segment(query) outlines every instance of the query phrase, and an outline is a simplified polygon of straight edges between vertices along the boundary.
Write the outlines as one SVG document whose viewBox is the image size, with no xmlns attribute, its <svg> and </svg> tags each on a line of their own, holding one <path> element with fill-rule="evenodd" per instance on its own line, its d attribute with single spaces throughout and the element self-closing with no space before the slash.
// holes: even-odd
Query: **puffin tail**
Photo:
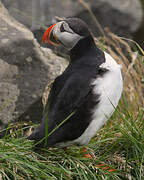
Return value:
<svg viewBox="0 0 144 180">
<path fill-rule="evenodd" d="M 40 140 L 45 136 L 42 132 L 41 130 L 40 132 L 39 126 L 37 129 L 32 132 L 32 134 L 30 134 L 27 138 L 28 140 L 32 140 L 39 141 Z"/>
<path fill-rule="evenodd" d="M 35 132 L 34 132 L 26 138 L 29 140 L 36 140 L 35 136 Z"/>
<path fill-rule="evenodd" d="M 45 146 L 44 143 L 46 141 L 42 140 L 44 137 L 45 136 L 40 135 L 42 134 L 38 132 L 40 131 L 35 130 L 37 131 L 35 131 L 30 135 L 26 138 L 29 140 L 34 140 L 34 144 L 35 148 L 39 147 L 37 148 L 41 147 L 44 147 Z"/>
</svg>

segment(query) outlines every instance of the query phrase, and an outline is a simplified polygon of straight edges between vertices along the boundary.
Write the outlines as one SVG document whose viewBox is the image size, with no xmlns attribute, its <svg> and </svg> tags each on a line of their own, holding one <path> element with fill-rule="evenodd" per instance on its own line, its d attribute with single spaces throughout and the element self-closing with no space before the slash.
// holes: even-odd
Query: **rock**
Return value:
<svg viewBox="0 0 144 180">
<path fill-rule="evenodd" d="M 92 7 L 90 3 L 90 5 L 92 10 L 96 17 L 98 21 L 102 26 L 103 27 L 107 27 L 114 33 L 118 35 L 125 36 L 129 37 L 128 36 L 133 34 L 140 26 L 142 21 L 143 16 L 141 3 L 140 2 L 139 0 L 135 1 L 136 0 L 126 0 L 128 1 L 122 0 L 99 0 L 97 3 L 97 5 Z M 90 27 L 92 27 L 93 32 L 98 31 L 94 26 L 94 21 L 93 21 L 89 19 Z M 88 14 L 89 13 L 85 11 L 85 12 L 79 14 L 78 16 L 81 17 L 85 14 L 85 19 L 87 19 Z M 94 4 L 95 4 L 95 0 L 92 0 L 91 3 Z M 132 13 L 136 11 L 138 13 Z M 95 33 L 98 34 L 100 33 Z"/>
<path fill-rule="evenodd" d="M 2 82 L 0 84 L 0 104 L 1 102 L 0 107 L 0 120 L 1 128 L 8 124 L 10 122 L 14 120 L 13 118 L 14 118 L 13 114 L 16 107 L 16 102 L 18 99 L 19 93 L 19 89 L 16 87 L 18 86 L 10 83 Z"/>
<path fill-rule="evenodd" d="M 0 49 L 0 109 L 0 118 L 1 124 L 7 124 L 7 122 L 12 121 L 17 118 L 24 120 L 41 121 L 42 109 L 41 97 L 44 89 L 47 84 L 64 70 L 68 63 L 67 61 L 62 58 L 57 56 L 49 49 L 43 48 L 38 44 L 31 31 L 30 31 L 23 25 L 19 23 L 9 15 L 9 14 L 2 4 L 0 3 Z"/>
<path fill-rule="evenodd" d="M 90 0 L 92 1 L 86 0 L 60 0 L 62 1 L 56 0 L 35 0 L 31 1 L 27 0 L 23 1 L 24 0 L 1 0 L 6 6 L 9 10 L 12 15 L 18 20 L 29 27 L 33 30 L 39 29 L 41 26 L 53 23 L 55 20 L 55 16 L 66 17 L 73 17 L 71 16 L 79 17 L 86 21 L 89 25 L 95 35 L 99 35 L 99 29 L 96 24 L 92 17 L 85 6 L 84 1 L 85 1 L 92 11 L 101 25 L 104 27 L 109 27 L 111 31 L 117 34 L 124 35 L 128 35 L 135 32 L 141 24 L 142 18 L 142 8 L 139 0 Z"/>
<path fill-rule="evenodd" d="M 13 119 L 13 114 L 16 107 L 16 104 L 15 104 L 18 99 L 19 93 L 20 93 L 17 85 L 13 83 L 16 76 L 18 73 L 18 68 L 14 65 L 10 65 L 2 60 L 0 58 L 0 120 L 1 128 L 8 124 L 9 120 L 12 121 Z"/>
</svg>

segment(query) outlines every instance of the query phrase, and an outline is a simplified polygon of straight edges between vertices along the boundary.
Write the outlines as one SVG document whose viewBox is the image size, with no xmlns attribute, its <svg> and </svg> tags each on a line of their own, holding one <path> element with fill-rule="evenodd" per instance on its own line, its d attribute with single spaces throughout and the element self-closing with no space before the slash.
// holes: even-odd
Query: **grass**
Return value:
<svg viewBox="0 0 144 180">
<path fill-rule="evenodd" d="M 86 148 L 88 152 L 92 156 L 84 156 L 83 147 L 79 147 L 73 146 L 66 150 L 54 148 L 45 148 L 34 151 L 33 146 L 34 148 L 33 142 L 26 140 L 24 136 L 26 132 L 30 132 L 35 125 L 36 124 L 29 124 L 21 123 L 10 124 L 6 130 L 6 134 L 0 141 L 0 179 L 5 180 L 81 180 L 120 180 L 144 180 L 144 111 L 143 104 L 144 100 L 142 97 L 142 89 L 143 87 L 141 81 L 143 77 L 143 69 L 144 57 L 134 53 L 139 51 L 144 54 L 143 50 L 138 46 L 132 42 L 127 42 L 107 30 L 106 30 L 103 36 L 96 40 L 97 45 L 112 55 L 122 66 L 124 77 L 124 92 L 118 107 L 113 115 L 103 128 L 102 127 Z M 99 26 L 99 24 L 86 4 L 83 0 L 80 0 L 81 4 L 89 11 L 96 24 Z M 0 107 L 1 112 L 5 106 L 5 103 L 4 106 Z M 102 35 L 104 31 L 100 28 Z"/>
<path fill-rule="evenodd" d="M 142 86 L 141 82 L 143 70 L 143 66 L 144 58 L 137 53 L 134 57 L 134 51 L 138 53 L 138 48 L 136 46 L 132 46 L 126 42 L 110 32 L 107 32 L 107 36 L 95 40 L 97 45 L 111 54 L 122 66 L 124 77 L 124 92 L 118 107 L 113 115 L 103 128 L 99 131 L 86 148 L 88 152 L 92 156 L 85 156 L 83 150 L 84 147 L 79 147 L 73 146 L 66 150 L 54 148 L 45 148 L 34 151 L 33 146 L 34 148 L 33 142 L 29 141 L 24 138 L 24 134 L 31 131 L 31 129 L 36 125 L 21 123 L 10 124 L 6 130 L 6 134 L 0 141 L 0 179 L 5 180 L 26 180 L 24 179 L 33 180 L 54 180 L 89 180 L 94 179 L 103 180 L 101 179 L 110 180 L 143 180 L 144 178 L 144 122 L 143 124 L 144 116 L 143 99 L 141 91 Z M 45 95 L 47 98 L 47 93 L 46 91 Z"/>
<path fill-rule="evenodd" d="M 21 136 L 27 130 L 25 129 L 30 129 L 31 125 L 23 127 L 23 124 L 17 124 L 17 131 L 15 124 L 8 127 L 8 132 L 10 129 L 11 133 L 6 135 L 3 139 L 0 140 L 0 175 L 1 179 L 8 179 L 13 180 L 20 179 L 34 179 L 38 180 L 45 179 L 63 179 L 73 179 L 83 180 L 96 179 L 104 179 L 108 180 L 116 179 L 114 180 L 123 179 L 133 179 L 144 180 L 144 125 L 143 121 L 144 113 L 144 108 L 137 107 L 138 109 L 137 113 L 128 110 L 126 100 L 123 95 L 123 97 L 118 107 L 115 112 L 111 118 L 107 123 L 96 135 L 91 141 L 87 148 L 88 153 L 92 154 L 93 158 L 85 157 L 84 158 L 83 147 L 79 147 L 73 146 L 66 150 L 54 148 L 49 148 L 40 149 L 36 151 L 33 150 L 33 142 L 27 140 Z"/>
<path fill-rule="evenodd" d="M 137 53 L 134 57 L 134 51 L 138 53 L 138 48 L 136 46 L 132 46 L 125 41 L 116 36 L 110 32 L 107 32 L 106 36 L 96 39 L 96 44 L 108 52 L 123 66 L 124 82 L 124 92 L 118 107 L 113 115 L 110 119 L 91 141 L 87 147 L 87 152 L 92 156 L 84 156 L 83 147 L 79 147 L 73 146 L 66 150 L 54 148 L 45 148 L 34 151 L 33 146 L 34 148 L 33 142 L 29 141 L 24 138 L 24 134 L 28 131 L 28 132 L 36 125 L 20 123 L 10 124 L 6 130 L 6 134 L 0 141 L 0 179 L 5 180 L 73 180 L 118 180 L 144 180 L 144 122 L 143 124 L 144 116 L 143 99 L 141 91 L 142 86 L 141 81 L 143 70 L 143 57 Z"/>
</svg>

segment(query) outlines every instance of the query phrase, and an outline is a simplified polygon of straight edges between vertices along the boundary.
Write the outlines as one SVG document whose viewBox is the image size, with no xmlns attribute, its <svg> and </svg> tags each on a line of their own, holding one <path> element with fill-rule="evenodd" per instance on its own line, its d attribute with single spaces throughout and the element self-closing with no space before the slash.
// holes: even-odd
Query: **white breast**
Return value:
<svg viewBox="0 0 144 180">
<path fill-rule="evenodd" d="M 78 139 L 74 140 L 75 142 L 80 144 L 81 145 L 88 144 L 88 143 L 90 140 L 96 133 L 99 129 L 110 117 L 113 113 L 115 109 L 118 104 L 119 100 L 120 99 L 123 87 L 123 84 L 121 72 L 121 66 L 116 63 L 115 61 L 109 54 L 105 53 L 106 62 L 100 66 L 109 70 L 105 75 L 94 80 L 93 79 L 92 85 L 94 85 L 94 87 L 93 92 L 96 94 L 100 94 L 100 102 L 95 108 L 93 111 L 92 121 L 85 131 Z"/>
</svg>

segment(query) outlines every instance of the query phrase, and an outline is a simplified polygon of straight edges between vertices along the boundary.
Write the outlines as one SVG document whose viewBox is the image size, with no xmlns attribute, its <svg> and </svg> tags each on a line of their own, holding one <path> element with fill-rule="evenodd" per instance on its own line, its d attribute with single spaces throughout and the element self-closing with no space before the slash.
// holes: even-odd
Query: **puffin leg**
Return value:
<svg viewBox="0 0 144 180">
<path fill-rule="evenodd" d="M 103 171 L 107 171 L 104 173 L 106 174 L 117 171 L 116 169 L 112 169 L 112 168 L 105 164 L 97 164 L 96 167 L 103 170 Z M 87 149 L 85 148 L 83 148 L 84 157 L 90 159 L 96 158 L 95 157 L 94 152 L 93 154 L 87 153 Z"/>
<path fill-rule="evenodd" d="M 85 148 L 83 148 L 83 154 L 85 155 L 82 155 L 86 158 L 91 159 L 95 157 L 94 154 L 87 153 L 87 149 Z"/>
</svg>

